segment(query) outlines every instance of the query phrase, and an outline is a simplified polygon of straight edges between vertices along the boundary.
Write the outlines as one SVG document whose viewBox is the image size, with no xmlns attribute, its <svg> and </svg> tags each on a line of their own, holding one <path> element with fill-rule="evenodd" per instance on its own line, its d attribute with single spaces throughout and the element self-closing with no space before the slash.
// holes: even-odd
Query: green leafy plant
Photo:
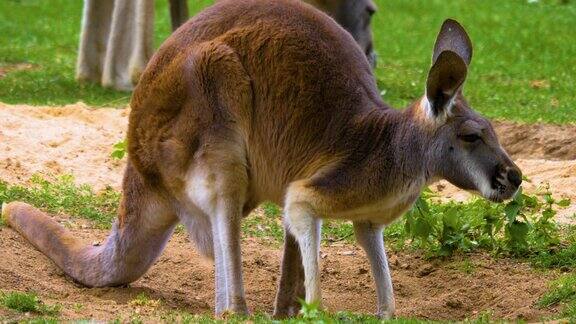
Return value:
<svg viewBox="0 0 576 324">
<path fill-rule="evenodd" d="M 532 256 L 544 253 L 560 243 L 560 231 L 553 219 L 556 214 L 555 208 L 570 205 L 568 200 L 555 201 L 548 193 L 540 200 L 535 196 L 526 195 L 520 190 L 510 202 L 504 204 L 492 203 L 480 198 L 473 199 L 466 203 L 449 202 L 445 203 L 436 203 L 431 200 L 435 197 L 432 192 L 426 191 L 416 202 L 414 206 L 406 215 L 404 222 L 404 233 L 399 232 L 395 235 L 401 240 L 403 233 L 413 247 L 426 249 L 434 255 L 447 256 L 457 251 L 462 252 L 468 252 L 480 247 L 495 253 L 501 253 L 517 256 Z"/>
<path fill-rule="evenodd" d="M 129 305 L 134 306 L 143 306 L 156 308 L 157 307 L 161 304 L 160 300 L 152 299 L 142 292 L 143 293 L 138 294 L 134 299 L 129 302 Z"/>
<path fill-rule="evenodd" d="M 300 312 L 301 316 L 304 320 L 323 323 L 320 320 L 321 315 L 322 317 L 322 312 L 319 308 L 319 304 L 317 303 L 306 303 L 304 300 L 300 299 L 299 301 L 301 305 L 301 308 Z"/>
<path fill-rule="evenodd" d="M 123 159 L 127 152 L 127 144 L 126 140 L 123 140 L 113 145 L 113 150 L 111 154 L 110 155 L 112 158 L 120 160 Z"/>
</svg>

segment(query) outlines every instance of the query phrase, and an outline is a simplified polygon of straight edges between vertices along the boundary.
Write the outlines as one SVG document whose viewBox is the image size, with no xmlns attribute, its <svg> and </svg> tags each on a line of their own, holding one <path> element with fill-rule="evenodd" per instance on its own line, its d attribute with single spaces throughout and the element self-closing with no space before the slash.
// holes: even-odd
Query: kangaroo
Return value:
<svg viewBox="0 0 576 324">
<path fill-rule="evenodd" d="M 128 130 L 128 162 L 123 183 L 123 196 L 117 219 L 107 240 L 100 246 L 86 246 L 47 215 L 26 204 L 15 201 L 3 207 L 2 214 L 7 222 L 76 281 L 90 287 L 115 286 L 135 281 L 155 262 L 178 221 L 184 224 L 201 254 L 215 259 L 215 314 L 248 312 L 241 273 L 240 220 L 264 200 L 272 201 L 284 207 L 285 233 L 284 252 L 274 314 L 278 317 L 293 315 L 298 298 L 304 294 L 307 303 L 320 303 L 319 246 L 322 219 L 329 218 L 353 221 L 356 237 L 370 261 L 377 292 L 377 313 L 383 317 L 392 317 L 396 308 L 381 229 L 404 213 L 413 203 L 427 183 L 441 178 L 496 202 L 512 197 L 521 183 L 521 173 L 500 145 L 490 122 L 473 111 L 461 93 L 472 56 L 472 46 L 464 29 L 454 19 L 445 21 L 436 40 L 424 95 L 401 112 L 382 102 L 368 60 L 349 34 L 325 14 L 297 0 L 231 0 L 217 2 L 180 27 L 154 55 L 132 96 Z"/>
</svg>

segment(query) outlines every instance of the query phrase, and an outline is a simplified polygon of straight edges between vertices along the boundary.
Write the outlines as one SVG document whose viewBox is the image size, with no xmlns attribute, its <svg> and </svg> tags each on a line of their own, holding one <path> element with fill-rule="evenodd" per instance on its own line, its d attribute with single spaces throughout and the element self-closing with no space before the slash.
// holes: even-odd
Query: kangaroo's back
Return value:
<svg viewBox="0 0 576 324">
<path fill-rule="evenodd" d="M 164 44 L 151 61 L 133 96 L 129 132 L 130 154 L 137 168 L 152 179 L 162 178 L 161 173 L 174 175 L 174 164 L 179 164 L 179 173 L 184 172 L 199 143 L 205 127 L 220 127 L 231 129 L 244 145 L 246 162 L 251 166 L 251 179 L 256 189 L 281 195 L 277 189 L 301 175 L 315 161 L 325 159 L 327 150 L 342 149 L 341 141 L 345 141 L 347 126 L 362 107 L 377 106 L 368 102 L 381 103 L 367 59 L 351 36 L 326 15 L 301 1 L 242 0 L 238 1 L 222 1 L 204 11 L 180 28 Z M 196 91 L 209 91 L 216 85 L 226 84 L 226 93 L 232 97 L 229 106 L 220 102 L 215 105 L 197 100 L 205 95 Z M 214 71 L 197 72 L 217 59 L 222 65 L 218 82 L 214 80 Z M 165 161 L 168 155 L 176 157 L 169 171 L 161 172 L 158 161 Z M 206 60 L 197 59 L 200 52 L 212 52 Z M 161 148 L 162 138 L 169 139 L 171 148 Z"/>
</svg>

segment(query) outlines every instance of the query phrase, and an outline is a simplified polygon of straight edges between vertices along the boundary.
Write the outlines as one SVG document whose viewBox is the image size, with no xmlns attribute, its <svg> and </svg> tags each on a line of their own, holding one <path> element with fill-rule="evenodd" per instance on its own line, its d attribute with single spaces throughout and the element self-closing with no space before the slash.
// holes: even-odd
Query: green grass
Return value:
<svg viewBox="0 0 576 324">
<path fill-rule="evenodd" d="M 434 38 L 442 21 L 449 17 L 458 19 L 469 32 L 476 48 L 466 87 L 466 93 L 471 105 L 488 117 L 528 122 L 541 121 L 559 123 L 576 122 L 574 90 L 576 86 L 576 66 L 572 62 L 576 52 L 576 42 L 572 41 L 576 4 L 575 0 L 541 0 L 531 4 L 525 0 L 499 1 L 495 0 L 446 1 L 442 0 L 376 0 L 379 10 L 373 22 L 376 49 L 379 55 L 376 73 L 385 100 L 400 108 L 422 94 L 429 64 Z M 128 102 L 129 94 L 104 89 L 95 85 L 75 83 L 74 76 L 82 2 L 63 0 L 7 0 L 0 3 L 0 67 L 22 62 L 32 64 L 32 69 L 10 73 L 0 80 L 0 101 L 11 103 L 46 104 L 64 104 L 79 101 L 98 106 L 122 106 Z M 166 0 L 156 0 L 155 44 L 159 45 L 170 33 Z M 213 1 L 207 0 L 188 1 L 192 15 Z"/>
<path fill-rule="evenodd" d="M 571 244 L 565 245 L 564 244 L 560 245 L 556 248 L 541 252 L 538 257 L 533 259 L 532 262 L 533 266 L 541 268 L 551 268 L 572 269 L 576 269 L 576 242 Z M 575 230 L 571 229 L 572 233 Z"/>
<path fill-rule="evenodd" d="M 18 323 L 23 324 L 57 324 L 62 322 L 58 320 L 59 319 L 49 317 L 47 318 L 39 317 L 41 318 L 35 318 L 22 320 L 18 321 Z"/>
<path fill-rule="evenodd" d="M 576 274 L 573 273 L 564 275 L 551 283 L 549 291 L 540 298 L 538 302 L 538 307 L 551 307 L 559 305 L 561 306 L 560 316 L 569 318 L 576 321 Z"/>
<path fill-rule="evenodd" d="M 442 0 L 394 1 L 377 1 L 380 10 L 375 17 L 374 33 L 379 56 L 379 66 L 377 73 L 381 86 L 386 92 L 384 98 L 394 105 L 403 106 L 423 90 L 435 35 L 443 20 L 448 17 L 455 18 L 463 24 L 469 33 L 475 50 L 465 90 L 471 105 L 490 118 L 502 118 L 530 122 L 540 121 L 560 123 L 576 121 L 574 90 L 576 86 L 576 66 L 571 63 L 576 53 L 576 42 L 568 40 L 573 33 L 576 10 L 576 1 L 544 0 L 533 3 L 523 0 L 498 1 L 493 0 L 447 1 Z M 543 88 L 534 89 L 530 83 L 536 80 L 545 80 Z"/>
<path fill-rule="evenodd" d="M 95 194 L 90 187 L 86 185 L 78 186 L 74 184 L 72 176 L 62 176 L 52 182 L 36 176 L 31 179 L 30 184 L 25 186 L 15 185 L 10 185 L 0 180 L 0 204 L 4 202 L 19 201 L 24 201 L 51 213 L 62 213 L 87 219 L 93 221 L 97 228 L 109 228 L 116 215 L 120 198 L 120 194 L 109 188 Z"/>
<path fill-rule="evenodd" d="M 466 259 L 467 260 L 458 261 L 453 263 L 453 267 L 463 273 L 469 274 L 473 274 L 476 270 L 477 266 L 470 260 Z"/>
<path fill-rule="evenodd" d="M 224 320 L 217 320 L 209 315 L 192 315 L 184 312 L 174 311 L 164 314 L 161 318 L 167 322 L 190 323 L 229 323 L 233 324 L 240 323 L 258 323 L 297 324 L 313 323 L 318 324 L 349 323 L 367 323 L 372 324 L 381 323 L 400 324 L 441 323 L 452 323 L 448 321 L 436 321 L 419 319 L 403 318 L 396 318 L 389 320 L 383 320 L 371 315 L 361 314 L 344 311 L 333 313 L 321 311 L 312 305 L 303 304 L 302 310 L 299 316 L 282 320 L 274 320 L 267 314 L 261 313 L 257 313 L 250 316 L 241 316 L 233 315 L 228 317 Z M 482 312 L 473 318 L 469 318 L 462 321 L 464 323 L 492 323 L 491 313 L 487 312 Z"/>
<path fill-rule="evenodd" d="M 39 105 L 47 104 L 51 105 L 72 103 L 83 101 L 90 105 L 103 106 L 124 106 L 129 100 L 129 93 L 115 91 L 92 84 L 80 84 L 75 81 L 74 77 L 83 1 L 57 0 L 44 1 L 40 0 L 6 0 L 0 2 L 0 68 L 7 67 L 17 63 L 28 63 L 32 65 L 31 69 L 10 73 L 5 77 L 0 79 L 0 101 L 8 103 L 23 103 Z M 170 34 L 169 15 L 166 0 L 156 0 L 155 44 L 158 46 Z M 207 5 L 212 1 L 202 0 L 189 1 L 191 15 Z"/>
<path fill-rule="evenodd" d="M 47 305 L 42 302 L 35 293 L 13 292 L 0 292 L 0 304 L 9 309 L 19 312 L 26 313 L 30 313 L 30 312 L 42 315 L 47 315 L 52 316 L 60 314 L 60 305 Z"/>
<path fill-rule="evenodd" d="M 308 315 L 307 317 L 303 316 L 281 320 L 274 320 L 267 314 L 259 313 L 249 316 L 238 316 L 234 315 L 228 317 L 224 320 L 219 320 L 209 315 L 194 315 L 183 312 L 172 312 L 162 316 L 163 320 L 171 323 L 175 322 L 185 324 L 191 323 L 208 324 L 216 323 L 221 324 L 232 324 L 249 323 L 262 324 L 266 323 L 289 324 L 301 324 L 310 323 L 321 324 L 344 323 L 383 323 L 385 322 L 373 316 L 358 314 L 347 312 L 339 312 L 335 313 L 319 312 Z M 399 318 L 387 321 L 385 323 L 398 324 L 435 323 L 442 323 L 437 321 L 429 321 Z"/>
</svg>

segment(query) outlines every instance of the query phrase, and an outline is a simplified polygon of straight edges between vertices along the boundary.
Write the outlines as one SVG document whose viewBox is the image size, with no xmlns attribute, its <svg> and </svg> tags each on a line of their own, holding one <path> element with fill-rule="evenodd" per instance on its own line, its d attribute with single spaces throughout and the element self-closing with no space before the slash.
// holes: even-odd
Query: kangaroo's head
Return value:
<svg viewBox="0 0 576 324">
<path fill-rule="evenodd" d="M 426 94 L 416 106 L 422 117 L 420 121 L 427 124 L 432 130 L 430 153 L 433 171 L 436 175 L 446 179 L 453 184 L 463 189 L 473 191 L 492 201 L 501 201 L 512 197 L 519 187 L 522 181 L 521 171 L 512 161 L 500 144 L 491 123 L 471 109 L 463 95 L 462 90 L 472 56 L 472 47 L 470 39 L 462 26 L 453 20 L 446 20 L 442 26 L 434 47 L 432 66 L 427 77 Z"/>
<path fill-rule="evenodd" d="M 371 30 L 371 20 L 373 15 L 376 11 L 377 7 L 372 0 L 304 0 L 328 14 L 346 30 L 350 33 L 366 55 L 371 66 L 375 68 L 376 60 L 376 54 L 373 47 L 373 38 Z"/>
</svg>

